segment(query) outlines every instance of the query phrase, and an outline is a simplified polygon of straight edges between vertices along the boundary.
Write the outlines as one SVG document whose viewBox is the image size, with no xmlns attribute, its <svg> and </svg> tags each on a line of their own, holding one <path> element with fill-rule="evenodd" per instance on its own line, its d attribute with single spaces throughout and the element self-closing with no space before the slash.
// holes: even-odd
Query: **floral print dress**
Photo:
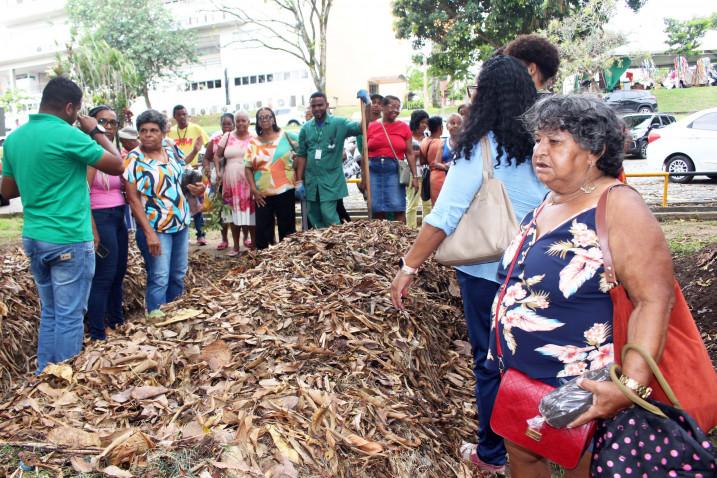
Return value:
<svg viewBox="0 0 717 478">
<path fill-rule="evenodd" d="M 612 325 L 612 304 L 609 294 L 609 286 L 604 277 L 603 258 L 595 228 L 595 207 L 577 215 L 536 239 L 536 226 L 532 224 L 533 213 L 528 214 L 521 225 L 521 230 L 504 254 L 498 269 L 498 280 L 503 284 L 523 234 L 528 232 L 500 306 L 499 334 L 505 367 L 518 369 L 529 376 L 558 387 L 563 381 L 587 371 L 601 368 L 613 362 Z M 493 327 L 488 363 L 497 366 L 497 355 L 495 349 L 496 334 Z M 496 304 L 494 302 L 492 323 L 494 328 Z"/>
</svg>

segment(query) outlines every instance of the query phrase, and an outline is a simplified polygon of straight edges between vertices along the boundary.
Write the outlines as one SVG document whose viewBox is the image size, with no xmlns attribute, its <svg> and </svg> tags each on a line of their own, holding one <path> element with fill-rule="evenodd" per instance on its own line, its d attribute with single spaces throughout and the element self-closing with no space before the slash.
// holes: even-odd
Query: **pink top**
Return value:
<svg viewBox="0 0 717 478">
<path fill-rule="evenodd" d="M 121 181 L 119 176 L 111 176 L 98 171 L 95 175 L 94 180 L 90 189 L 90 195 L 91 209 L 100 209 L 121 206 L 125 204 L 125 199 L 121 191 Z"/>
</svg>

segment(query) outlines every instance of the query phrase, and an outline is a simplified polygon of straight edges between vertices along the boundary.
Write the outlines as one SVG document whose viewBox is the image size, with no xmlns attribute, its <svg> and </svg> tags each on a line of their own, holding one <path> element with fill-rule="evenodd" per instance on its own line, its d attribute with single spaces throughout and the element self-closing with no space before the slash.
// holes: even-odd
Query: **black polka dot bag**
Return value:
<svg viewBox="0 0 717 478">
<path fill-rule="evenodd" d="M 717 458 L 713 447 L 707 435 L 687 413 L 681 409 L 679 402 L 652 357 L 637 345 L 629 344 L 622 349 L 623 361 L 626 351 L 635 350 L 646 360 L 660 385 L 674 406 L 670 406 L 650 399 L 644 400 L 620 382 L 616 365 L 611 366 L 611 379 L 635 404 L 609 419 L 599 421 L 595 436 L 591 477 L 630 478 L 676 477 L 717 478 Z"/>
</svg>

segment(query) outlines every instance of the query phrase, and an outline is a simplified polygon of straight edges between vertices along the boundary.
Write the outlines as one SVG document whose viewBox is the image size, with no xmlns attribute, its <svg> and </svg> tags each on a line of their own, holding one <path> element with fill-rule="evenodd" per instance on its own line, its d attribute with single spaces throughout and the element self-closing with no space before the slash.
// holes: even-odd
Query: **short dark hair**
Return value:
<svg viewBox="0 0 717 478">
<path fill-rule="evenodd" d="M 158 111 L 153 109 L 150 109 L 145 111 L 138 116 L 136 120 L 136 128 L 138 132 L 142 125 L 149 123 L 156 123 L 164 133 L 167 123 L 167 119 L 163 114 Z"/>
<path fill-rule="evenodd" d="M 538 68 L 545 82 L 557 75 L 560 63 L 560 59 L 558 50 L 555 45 L 544 37 L 537 34 L 528 34 L 519 36 L 505 46 L 503 54 L 516 58 L 527 64 L 534 63 Z"/>
<path fill-rule="evenodd" d="M 428 123 L 428 128 L 431 134 L 434 134 L 441 129 L 443 124 L 443 120 L 442 117 L 438 116 L 433 116 L 429 118 Z"/>
<path fill-rule="evenodd" d="M 309 99 L 320 98 L 324 98 L 324 100 L 328 101 L 325 93 L 319 91 L 315 91 L 317 92 L 312 93 Z"/>
<path fill-rule="evenodd" d="M 423 110 L 419 109 L 420 110 L 414 110 L 411 114 L 409 124 L 410 130 L 413 132 L 417 131 L 420 125 L 423 120 L 428 120 L 429 116 L 427 112 Z"/>
<path fill-rule="evenodd" d="M 460 114 L 461 114 L 461 110 L 466 109 L 468 109 L 470 106 L 470 104 L 464 103 L 457 108 L 457 113 Z"/>
<path fill-rule="evenodd" d="M 224 120 L 224 119 L 229 118 L 234 124 L 235 120 L 234 115 L 231 113 L 227 113 L 229 112 L 222 114 L 220 118 L 220 127 Z"/>
<path fill-rule="evenodd" d="M 174 106 L 172 115 L 174 118 L 174 116 L 179 110 L 186 109 L 185 106 L 184 106 L 180 104 L 176 104 L 178 105 Z"/>
<path fill-rule="evenodd" d="M 257 136 L 263 135 L 263 129 L 260 127 L 259 116 L 262 111 L 267 111 L 271 114 L 273 122 L 272 127 L 273 131 L 276 132 L 281 131 L 277 124 L 275 114 L 271 108 L 267 107 L 262 107 L 257 110 L 256 115 L 255 129 Z"/>
<path fill-rule="evenodd" d="M 371 93 L 370 98 L 371 100 L 378 99 L 382 101 L 384 97 L 383 95 L 376 93 L 372 94 Z"/>
<path fill-rule="evenodd" d="M 624 153 L 625 127 L 623 122 L 612 109 L 597 97 L 588 95 L 550 95 L 544 97 L 525 113 L 523 119 L 529 131 L 567 131 L 579 145 L 584 149 L 599 157 L 595 165 L 608 176 L 617 177 L 622 168 Z"/>
<path fill-rule="evenodd" d="M 104 105 L 100 105 L 96 106 L 89 110 L 88 115 L 92 117 L 96 117 L 101 111 L 112 111 L 112 110 L 109 106 L 102 104 Z"/>
<path fill-rule="evenodd" d="M 73 81 L 63 76 L 57 76 L 49 81 L 43 90 L 40 106 L 42 108 L 48 108 L 54 110 L 60 110 L 64 109 L 67 103 L 71 103 L 76 106 L 81 104 L 83 95 L 82 91 L 78 85 Z"/>
<path fill-rule="evenodd" d="M 401 104 L 401 100 L 397 97 L 392 95 L 387 95 L 383 97 L 382 104 L 383 106 L 387 106 L 391 101 L 396 101 L 400 104 Z"/>
</svg>

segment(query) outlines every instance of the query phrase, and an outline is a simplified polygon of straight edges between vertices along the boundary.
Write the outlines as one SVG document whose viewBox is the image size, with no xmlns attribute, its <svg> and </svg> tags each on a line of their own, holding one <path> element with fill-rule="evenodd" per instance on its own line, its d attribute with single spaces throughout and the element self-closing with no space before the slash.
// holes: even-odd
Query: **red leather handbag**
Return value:
<svg viewBox="0 0 717 478">
<path fill-rule="evenodd" d="M 529 420 L 540 416 L 539 405 L 543 397 L 555 388 L 530 377 L 515 369 L 509 369 L 504 373 L 501 369 L 502 377 L 491 417 L 490 424 L 493 431 L 504 438 L 524 448 L 568 469 L 576 468 L 594 433 L 596 425 L 594 421 L 577 428 L 567 429 L 556 429 L 545 423 L 540 426 L 534 426 Z M 499 333 L 499 312 L 509 281 L 527 235 L 543 206 L 537 209 L 531 222 L 525 230 L 509 268 L 505 281 L 500 288 L 495 313 L 496 352 L 500 364 L 502 364 L 502 349 Z"/>
<path fill-rule="evenodd" d="M 708 353 L 679 285 L 675 279 L 674 283 L 675 303 L 671 312 L 664 349 L 658 365 L 680 402 L 682 408 L 694 418 L 702 430 L 708 431 L 717 425 L 717 374 L 713 367 Z M 613 342 L 615 359 L 621 366 L 622 349 L 627 342 L 628 323 L 633 310 L 633 305 L 625 289 L 617 280 L 609 247 L 606 219 L 606 210 L 608 195 L 613 187 L 630 187 L 625 185 L 615 185 L 604 192 L 599 201 L 596 211 L 596 228 L 603 256 L 606 282 L 617 285 L 609 291 L 613 304 Z M 653 390 L 652 398 L 664 404 L 671 405 L 670 401 L 654 377 L 649 385 Z"/>
</svg>

